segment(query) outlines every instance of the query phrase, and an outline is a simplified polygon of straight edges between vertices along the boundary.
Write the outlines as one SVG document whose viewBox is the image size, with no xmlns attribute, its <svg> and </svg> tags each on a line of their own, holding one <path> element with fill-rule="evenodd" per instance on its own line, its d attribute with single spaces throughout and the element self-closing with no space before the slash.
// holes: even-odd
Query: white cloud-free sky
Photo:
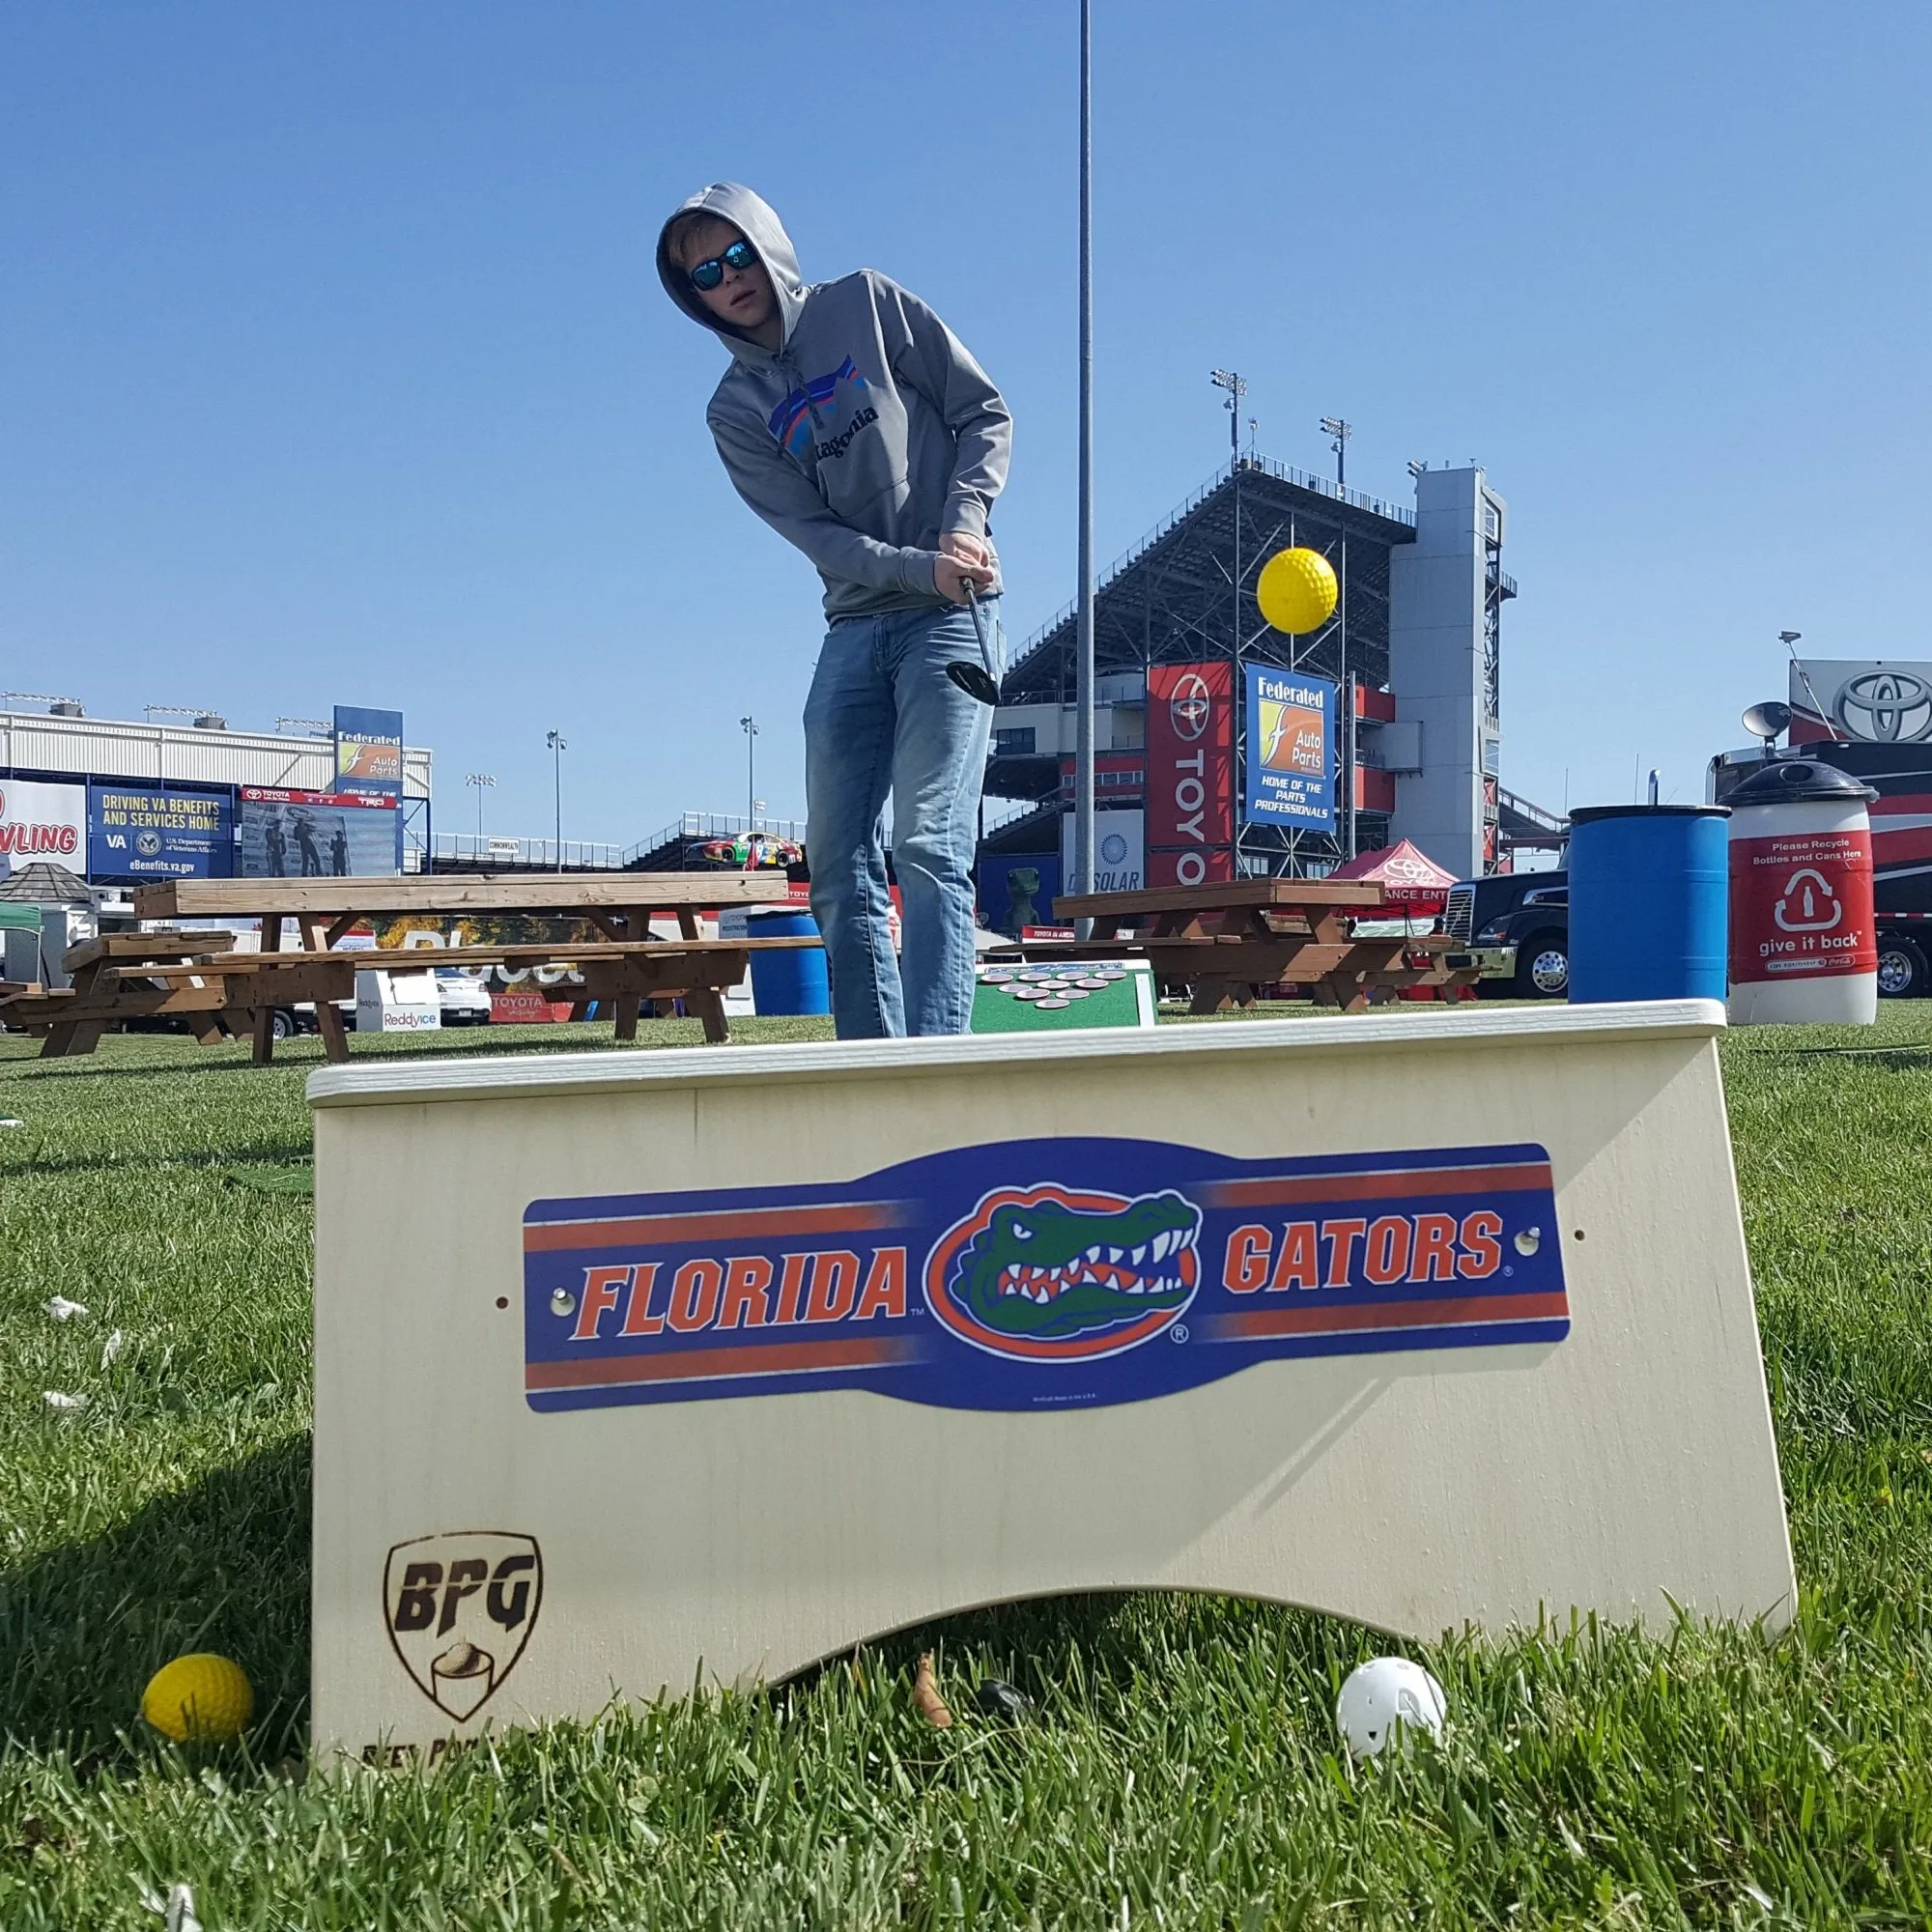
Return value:
<svg viewBox="0 0 1932 1932">
<path fill-rule="evenodd" d="M 758 789 L 776 815 L 803 815 L 797 720 L 819 634 L 814 578 L 728 492 L 701 421 L 721 352 L 665 300 L 650 262 L 657 226 L 686 191 L 723 176 L 756 185 L 786 218 L 810 275 L 875 265 L 932 300 L 1004 386 L 1018 419 L 1014 477 L 996 522 L 1019 637 L 1073 594 L 1075 0 L 987 0 L 972 9 L 724 0 L 705 7 L 481 0 L 267 8 L 238 0 L 11 0 L 0 23 L 0 687 L 76 694 L 96 715 L 137 716 L 146 702 L 213 705 L 239 725 L 391 703 L 439 756 L 439 825 L 475 827 L 465 771 L 494 772 L 490 830 L 545 834 L 552 818 L 547 727 L 566 732 L 565 834 L 629 842 L 684 810 L 743 810 L 745 711 L 760 719 Z M 1922 597 L 1932 11 L 1905 4 L 1357 5 L 1096 0 L 1097 523 L 1103 559 L 1126 548 L 1226 457 L 1212 366 L 1241 369 L 1265 454 L 1325 470 L 1324 413 L 1355 422 L 1350 482 L 1406 500 L 1406 460 L 1480 460 L 1513 508 L 1504 669 L 1505 783 L 1551 806 L 1629 798 L 1634 771 L 1661 766 L 1667 797 L 1691 798 L 1747 701 L 1783 693 L 1782 627 L 1821 656 L 1932 658 Z"/>
</svg>

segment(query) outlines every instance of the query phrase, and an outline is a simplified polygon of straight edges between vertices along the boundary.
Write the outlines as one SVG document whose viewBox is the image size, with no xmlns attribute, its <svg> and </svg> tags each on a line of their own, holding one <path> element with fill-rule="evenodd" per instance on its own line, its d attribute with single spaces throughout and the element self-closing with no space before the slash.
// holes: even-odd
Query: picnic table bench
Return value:
<svg viewBox="0 0 1932 1932">
<path fill-rule="evenodd" d="M 1057 920 L 1094 922 L 1088 940 L 1023 940 L 993 954 L 1040 963 L 1068 959 L 1145 958 L 1158 980 L 1186 983 L 1197 1015 L 1254 1002 L 1254 987 L 1288 982 L 1309 986 L 1317 1003 L 1353 1013 L 1367 1009 L 1376 993 L 1421 987 L 1436 994 L 1475 983 L 1474 970 L 1449 967 L 1443 957 L 1454 942 L 1439 933 L 1359 937 L 1349 929 L 1350 919 L 1385 914 L 1386 904 L 1379 883 L 1317 879 L 1259 878 L 1195 886 L 1060 896 L 1053 902 Z"/>
<path fill-rule="evenodd" d="M 174 881 L 136 889 L 135 911 L 139 919 L 258 918 L 260 950 L 238 952 L 234 931 L 169 928 L 106 936 L 73 949 L 63 963 L 75 979 L 68 990 L 20 985 L 0 991 L 0 1018 L 44 1034 L 43 1058 L 91 1052 L 104 1030 L 129 1017 L 179 1014 L 205 1044 L 246 1027 L 258 1065 L 271 1060 L 275 1010 L 312 1002 L 328 1059 L 348 1059 L 346 1033 L 336 1003 L 353 997 L 357 971 L 423 971 L 435 965 L 577 966 L 585 984 L 570 993 L 579 1016 L 593 999 L 613 1008 L 617 1039 L 634 1039 L 641 1003 L 682 999 L 714 1042 L 728 1037 L 722 994 L 744 979 L 753 951 L 818 945 L 810 938 L 706 940 L 697 922 L 701 907 L 782 900 L 787 889 L 782 877 L 725 873 L 551 874 Z M 592 923 L 604 938 L 401 951 L 334 952 L 335 943 L 361 920 L 412 915 L 441 920 L 549 916 Z M 663 912 L 676 916 L 678 938 L 652 938 L 651 920 Z M 294 923 L 301 945 L 284 949 L 284 923 Z"/>
<path fill-rule="evenodd" d="M 185 931 L 103 934 L 69 950 L 61 962 L 71 980 L 70 987 L 48 989 L 36 984 L 13 984 L 0 989 L 0 1006 L 14 1024 L 27 1023 L 29 1009 L 53 1015 L 41 1057 L 50 1058 L 91 1052 L 112 1018 L 83 1019 L 65 1016 L 74 1011 L 87 1012 L 106 995 L 109 975 L 118 983 L 118 968 L 128 959 L 170 964 L 234 947 L 236 934 L 224 930 Z M 188 1022 L 203 1041 L 222 1037 L 213 1015 Z"/>
</svg>

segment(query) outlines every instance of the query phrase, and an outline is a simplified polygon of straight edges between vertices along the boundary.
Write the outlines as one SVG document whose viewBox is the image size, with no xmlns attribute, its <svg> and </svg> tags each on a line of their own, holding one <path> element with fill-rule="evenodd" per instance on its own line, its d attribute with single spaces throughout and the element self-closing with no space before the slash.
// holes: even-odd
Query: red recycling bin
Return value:
<svg viewBox="0 0 1932 1932">
<path fill-rule="evenodd" d="M 1774 759 L 1728 794 L 1730 899 L 1728 1015 L 1732 1023 L 1870 1024 L 1877 1015 L 1877 958 L 1868 804 L 1878 794 L 1838 769 L 1806 757 Z"/>
</svg>

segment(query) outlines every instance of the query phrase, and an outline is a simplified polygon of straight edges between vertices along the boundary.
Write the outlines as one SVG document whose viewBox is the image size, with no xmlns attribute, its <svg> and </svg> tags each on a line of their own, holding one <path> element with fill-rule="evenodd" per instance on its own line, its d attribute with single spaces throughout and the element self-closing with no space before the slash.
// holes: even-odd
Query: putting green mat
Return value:
<svg viewBox="0 0 1932 1932">
<path fill-rule="evenodd" d="M 1060 967 L 979 963 L 972 1027 L 974 1034 L 1109 1027 L 1151 1027 L 1155 1021 L 1151 974 L 1144 961 L 1079 961 Z"/>
</svg>

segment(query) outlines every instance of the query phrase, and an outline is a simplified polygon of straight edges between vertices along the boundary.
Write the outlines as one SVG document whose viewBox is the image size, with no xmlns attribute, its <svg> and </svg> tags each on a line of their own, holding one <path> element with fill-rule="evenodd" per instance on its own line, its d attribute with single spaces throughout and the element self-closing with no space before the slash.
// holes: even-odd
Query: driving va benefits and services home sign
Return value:
<svg viewBox="0 0 1932 1932">
<path fill-rule="evenodd" d="M 110 781 L 96 781 L 89 785 L 88 867 L 92 878 L 132 880 L 228 877 L 234 872 L 235 815 L 233 791 L 176 787 L 132 787 Z"/>
</svg>

